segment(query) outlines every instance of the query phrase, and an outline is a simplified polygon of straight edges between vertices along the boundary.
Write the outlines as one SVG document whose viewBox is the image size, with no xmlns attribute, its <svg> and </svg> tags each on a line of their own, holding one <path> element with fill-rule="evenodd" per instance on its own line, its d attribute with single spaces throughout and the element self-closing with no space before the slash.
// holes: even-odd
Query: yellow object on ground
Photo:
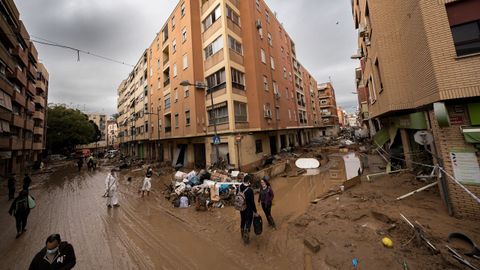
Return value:
<svg viewBox="0 0 480 270">
<path fill-rule="evenodd" d="M 385 236 L 382 240 L 382 242 L 385 247 L 392 248 L 393 246 L 393 242 L 390 238 L 386 237 Z"/>
</svg>

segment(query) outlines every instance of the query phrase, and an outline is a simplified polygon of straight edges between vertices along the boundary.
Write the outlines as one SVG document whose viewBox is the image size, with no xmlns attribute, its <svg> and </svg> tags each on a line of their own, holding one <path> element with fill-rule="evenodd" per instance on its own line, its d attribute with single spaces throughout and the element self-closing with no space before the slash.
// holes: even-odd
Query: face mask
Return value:
<svg viewBox="0 0 480 270">
<path fill-rule="evenodd" d="M 58 247 L 57 247 L 53 249 L 47 249 L 47 253 L 50 254 L 54 254 L 58 251 Z"/>
</svg>

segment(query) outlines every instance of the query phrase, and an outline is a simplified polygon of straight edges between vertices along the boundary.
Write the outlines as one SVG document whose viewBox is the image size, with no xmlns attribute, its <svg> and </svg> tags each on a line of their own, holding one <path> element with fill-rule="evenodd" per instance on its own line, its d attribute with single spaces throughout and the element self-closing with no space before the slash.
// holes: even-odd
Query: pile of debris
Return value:
<svg viewBox="0 0 480 270">
<path fill-rule="evenodd" d="M 234 198 L 237 187 L 240 185 L 243 178 L 246 174 L 239 171 L 232 171 L 216 170 L 212 172 L 206 170 L 202 170 L 197 173 L 194 169 L 188 173 L 180 171 L 175 172 L 173 179 L 172 184 L 167 187 L 164 193 L 166 199 L 170 201 L 174 207 L 186 208 L 193 204 L 196 210 L 201 211 L 206 211 L 209 207 L 222 208 L 226 205 L 233 205 Z"/>
</svg>

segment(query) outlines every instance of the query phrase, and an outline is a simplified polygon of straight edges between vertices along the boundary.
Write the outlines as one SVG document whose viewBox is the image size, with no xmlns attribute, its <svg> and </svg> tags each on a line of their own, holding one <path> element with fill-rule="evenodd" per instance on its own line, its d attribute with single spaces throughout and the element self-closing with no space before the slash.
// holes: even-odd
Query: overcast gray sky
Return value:
<svg viewBox="0 0 480 270">
<path fill-rule="evenodd" d="M 15 0 L 21 16 L 32 38 L 43 38 L 133 64 L 137 61 L 143 51 L 151 42 L 177 3 L 178 0 L 23 0 Z M 355 91 L 354 78 L 354 68 L 358 65 L 358 61 L 349 59 L 356 51 L 356 33 L 353 26 L 349 0 L 334 1 L 330 0 L 267 0 L 267 4 L 277 13 L 280 20 L 295 42 L 299 60 L 312 74 L 320 82 L 328 81 L 330 76 L 336 90 L 337 102 L 348 111 L 352 111 L 357 102 L 356 96 L 350 93 Z M 83 54 L 78 63 L 76 52 L 37 44 L 40 59 L 46 66 L 50 74 L 49 102 L 62 103 L 92 112 L 111 114 L 116 112 L 116 90 L 119 83 L 131 72 L 131 67 L 109 62 Z"/>
</svg>

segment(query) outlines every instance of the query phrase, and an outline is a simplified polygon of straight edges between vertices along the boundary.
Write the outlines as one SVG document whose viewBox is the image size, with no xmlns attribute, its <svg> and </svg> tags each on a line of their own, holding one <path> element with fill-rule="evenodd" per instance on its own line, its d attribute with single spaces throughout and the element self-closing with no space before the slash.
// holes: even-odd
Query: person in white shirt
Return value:
<svg viewBox="0 0 480 270">
<path fill-rule="evenodd" d="M 106 188 L 105 197 L 107 197 L 107 207 L 119 207 L 117 194 L 118 184 L 117 178 L 115 176 L 113 168 L 109 174 L 108 174 L 106 179 L 105 182 Z"/>
</svg>

